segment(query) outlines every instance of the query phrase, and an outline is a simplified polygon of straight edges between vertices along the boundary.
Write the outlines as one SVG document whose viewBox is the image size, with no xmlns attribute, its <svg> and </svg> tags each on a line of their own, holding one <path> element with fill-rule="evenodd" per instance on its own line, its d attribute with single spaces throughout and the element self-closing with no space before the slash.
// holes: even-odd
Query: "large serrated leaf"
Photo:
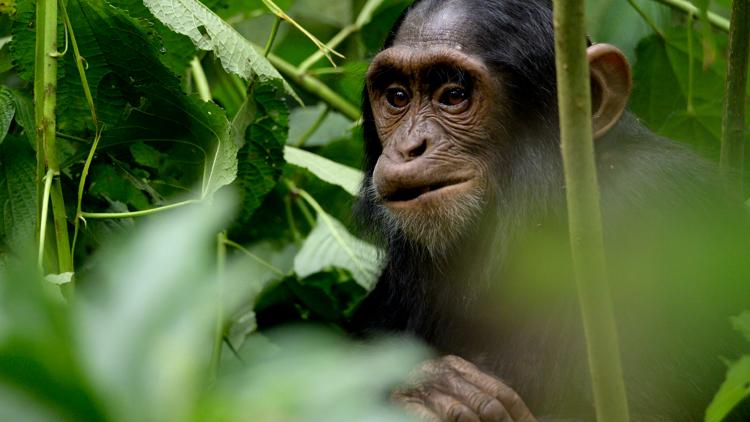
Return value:
<svg viewBox="0 0 750 422">
<path fill-rule="evenodd" d="M 319 211 L 315 227 L 306 240 L 294 261 L 294 271 L 302 278 L 335 267 L 350 271 L 354 280 L 364 288 L 369 290 L 374 286 L 379 268 L 378 259 L 379 253 L 377 248 L 361 240 L 350 234 L 343 224 L 328 214 Z"/>
<path fill-rule="evenodd" d="M 182 92 L 179 79 L 159 60 L 159 53 L 149 41 L 149 37 L 137 22 L 123 11 L 101 1 L 71 1 L 69 9 L 78 16 L 76 23 L 80 27 L 89 26 L 93 42 L 101 54 L 97 59 L 108 69 L 107 83 L 113 86 L 116 92 L 127 97 L 123 109 L 128 111 L 121 123 L 106 129 L 99 149 L 104 150 L 123 144 L 147 142 L 151 145 L 165 145 L 171 148 L 193 148 L 188 153 L 198 158 L 195 166 L 183 165 L 180 171 L 185 176 L 181 183 L 187 187 L 195 183 L 201 183 L 201 198 L 206 198 L 236 178 L 238 145 L 231 139 L 230 126 L 223 110 L 214 104 L 204 102 Z"/>
<path fill-rule="evenodd" d="M 664 37 L 656 35 L 643 39 L 637 49 L 637 60 L 634 70 L 634 79 L 635 87 L 631 102 L 632 109 L 652 129 L 662 135 L 689 143 L 709 155 L 717 154 L 720 143 L 722 99 L 726 62 L 722 59 L 718 59 L 704 71 L 701 66 L 702 50 L 695 42 L 690 51 L 686 30 L 682 28 L 668 28 Z M 689 77 L 690 55 L 695 76 L 691 84 Z M 716 39 L 725 45 L 726 38 L 718 33 Z M 693 109 L 688 111 L 688 98 L 692 96 Z M 698 38 L 698 34 L 694 32 L 693 37 Z"/>
<path fill-rule="evenodd" d="M 188 36 L 198 48 L 208 51 L 212 51 L 219 59 L 226 70 L 248 80 L 257 80 L 264 81 L 269 79 L 284 80 L 277 70 L 243 37 L 233 28 L 207 7 L 197 0 L 144 0 L 144 4 L 148 7 L 155 17 L 175 32 Z M 290 86 L 285 83 L 285 87 L 290 95 L 296 96 Z"/>
<path fill-rule="evenodd" d="M 36 164 L 34 153 L 26 140 L 20 136 L 8 135 L 6 142 L 0 148 L 0 212 L 2 228 L 0 233 L 3 237 L 2 241 L 13 250 L 20 252 L 28 249 L 33 242 L 36 225 L 36 189 L 34 181 Z"/>
<path fill-rule="evenodd" d="M 291 164 L 307 169 L 325 182 L 340 186 L 347 192 L 353 196 L 357 196 L 363 177 L 362 172 L 352 168 L 335 162 L 328 159 L 306 151 L 296 148 L 287 146 L 284 151 L 286 161 Z"/>
<path fill-rule="evenodd" d="M 254 212 L 261 204 L 266 195 L 273 189 L 282 173 L 284 162 L 283 146 L 288 133 L 288 109 L 283 99 L 283 89 L 279 80 L 255 86 L 246 102 L 252 102 L 253 119 L 244 136 L 244 145 L 239 153 L 238 179 L 237 184 L 241 187 L 242 209 L 239 220 L 239 224 L 246 224 Z M 246 105 L 241 110 L 249 110 Z"/>
<path fill-rule="evenodd" d="M 14 116 L 16 104 L 13 96 L 11 92 L 4 88 L 0 88 L 0 145 L 7 134 Z"/>
</svg>

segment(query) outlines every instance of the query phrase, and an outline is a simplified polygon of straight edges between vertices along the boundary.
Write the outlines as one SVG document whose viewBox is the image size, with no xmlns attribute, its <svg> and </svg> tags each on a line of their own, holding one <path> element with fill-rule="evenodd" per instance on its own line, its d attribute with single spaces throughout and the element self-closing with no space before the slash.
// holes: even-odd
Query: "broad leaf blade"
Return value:
<svg viewBox="0 0 750 422">
<path fill-rule="evenodd" d="M 181 165 L 180 171 L 184 176 L 180 181 L 186 188 L 197 182 L 201 184 L 201 198 L 208 198 L 220 188 L 231 183 L 236 178 L 237 170 L 236 156 L 239 146 L 230 138 L 230 125 L 223 110 L 214 104 L 204 102 L 182 92 L 179 79 L 159 60 L 159 53 L 136 21 L 121 10 L 99 1 L 72 1 L 69 7 L 71 13 L 80 14 L 77 23 L 79 27 L 88 26 L 93 38 L 92 43 L 101 54 L 90 58 L 98 61 L 109 70 L 108 79 L 117 88 L 117 92 L 127 96 L 127 103 L 122 105 L 126 116 L 121 123 L 105 130 L 100 149 L 105 150 L 119 145 L 147 140 L 152 145 L 161 145 L 170 148 L 170 154 L 174 154 L 175 148 L 193 149 L 182 153 L 197 157 L 195 166 Z"/>
<path fill-rule="evenodd" d="M 378 259 L 379 254 L 378 249 L 350 234 L 342 223 L 325 213 L 319 212 L 315 227 L 303 244 L 302 248 L 295 258 L 294 265 L 294 270 L 302 278 L 335 267 L 342 268 L 350 271 L 356 282 L 366 289 L 371 289 L 375 282 L 379 268 Z"/>
<path fill-rule="evenodd" d="M 188 36 L 198 48 L 213 52 L 219 59 L 226 70 L 248 80 L 256 80 L 265 81 L 269 79 L 283 80 L 281 76 L 275 68 L 243 37 L 231 26 L 225 22 L 207 7 L 197 0 L 143 0 L 147 8 L 163 23 L 175 32 Z M 291 88 L 285 83 L 289 95 L 296 96 Z"/>
<path fill-rule="evenodd" d="M 12 94 L 9 90 L 2 88 L 0 91 L 0 144 L 2 143 L 9 129 L 15 113 L 16 104 Z"/>
<path fill-rule="evenodd" d="M 287 146 L 284 151 L 286 161 L 291 164 L 304 168 L 308 170 L 324 181 L 341 187 L 353 196 L 357 196 L 363 177 L 361 171 L 339 164 L 328 159 L 306 151 L 296 148 Z"/>
<path fill-rule="evenodd" d="M 25 138 L 17 135 L 9 135 L 5 143 L 0 146 L 0 212 L 1 220 L 0 239 L 12 250 L 19 252 L 25 252 L 30 248 L 35 237 L 36 219 L 36 199 L 35 174 L 36 162 L 34 153 Z"/>
<path fill-rule="evenodd" d="M 239 152 L 238 183 L 241 189 L 242 203 L 242 210 L 240 216 L 240 224 L 247 224 L 255 211 L 262 203 L 266 195 L 273 189 L 281 175 L 284 165 L 283 146 L 288 134 L 288 109 L 282 97 L 283 91 L 280 81 L 276 80 L 262 85 L 255 86 L 240 112 L 247 111 L 247 119 L 252 119 L 250 125 L 235 118 L 234 130 L 235 136 L 241 138 L 244 145 Z M 247 131 L 242 131 L 242 126 L 247 127 Z"/>
</svg>

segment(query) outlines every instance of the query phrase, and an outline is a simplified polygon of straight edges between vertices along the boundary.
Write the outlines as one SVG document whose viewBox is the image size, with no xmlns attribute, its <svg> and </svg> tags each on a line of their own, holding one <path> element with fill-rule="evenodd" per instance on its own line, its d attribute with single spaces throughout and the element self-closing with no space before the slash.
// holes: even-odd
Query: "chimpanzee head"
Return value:
<svg viewBox="0 0 750 422">
<path fill-rule="evenodd" d="M 421 246 L 433 253 L 445 252 L 476 224 L 494 201 L 503 200 L 505 188 L 534 170 L 533 150 L 558 147 L 554 44 L 551 4 L 545 0 L 422 0 L 413 4 L 396 24 L 384 48 L 374 59 L 367 74 L 364 103 L 365 163 L 366 174 L 359 209 L 388 239 L 399 238 Z M 612 46 L 601 44 L 589 47 L 588 55 L 591 71 L 594 133 L 597 138 L 603 136 L 618 122 L 627 102 L 631 85 L 629 66 L 621 52 Z M 524 169 L 513 164 L 525 160 Z"/>
</svg>

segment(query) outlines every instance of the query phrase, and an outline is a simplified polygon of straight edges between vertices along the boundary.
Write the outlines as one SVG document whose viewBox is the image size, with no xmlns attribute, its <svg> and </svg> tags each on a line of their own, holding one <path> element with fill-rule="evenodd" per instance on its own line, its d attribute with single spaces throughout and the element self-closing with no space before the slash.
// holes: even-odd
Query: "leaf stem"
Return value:
<svg viewBox="0 0 750 422">
<path fill-rule="evenodd" d="M 92 162 L 100 140 L 102 135 L 102 129 L 98 129 L 96 135 L 84 164 L 79 182 L 77 198 L 77 203 L 74 227 L 74 234 L 71 254 L 74 256 L 76 246 L 80 228 L 80 222 L 82 219 L 82 202 L 86 181 L 90 168 Z"/>
<path fill-rule="evenodd" d="M 50 192 L 57 246 L 58 260 L 58 273 L 74 272 L 73 258 L 71 253 L 66 212 L 66 208 L 64 200 L 61 181 L 59 176 L 54 178 L 52 188 Z M 65 284 L 64 289 L 70 289 L 74 285 L 71 283 Z"/>
<path fill-rule="evenodd" d="M 268 9 L 278 17 L 286 21 L 306 36 L 318 49 L 322 51 L 332 64 L 335 64 L 331 56 L 335 55 L 342 58 L 344 56 L 334 50 L 329 48 L 292 18 L 282 10 L 279 6 L 275 4 L 273 0 L 261 0 Z"/>
<path fill-rule="evenodd" d="M 66 9 L 65 0 L 60 0 L 59 3 L 66 33 L 70 38 L 71 43 L 73 47 L 75 61 L 85 98 L 92 117 L 92 121 L 96 130 L 96 134 L 83 168 L 79 182 L 76 207 L 76 213 L 74 221 L 74 232 L 73 241 L 71 245 L 71 255 L 75 257 L 75 250 L 79 233 L 81 220 L 80 215 L 82 211 L 82 202 L 85 185 L 89 170 L 98 145 L 102 135 L 102 129 L 98 121 L 94 101 L 83 64 L 84 59 L 81 55 L 75 36 L 74 30 Z"/>
<path fill-rule="evenodd" d="M 359 31 L 371 21 L 374 13 L 385 0 L 368 0 L 361 10 L 357 18 L 353 24 L 344 27 L 325 45 L 328 49 L 332 50 L 336 48 L 347 38 L 352 34 Z M 298 67 L 298 71 L 302 74 L 306 73 L 312 66 L 325 56 L 322 50 L 319 49 L 301 63 Z"/>
<path fill-rule="evenodd" d="M 655 21 L 651 18 L 635 0 L 628 0 L 628 2 L 631 6 L 641 17 L 652 30 L 658 35 L 662 38 L 666 38 L 660 28 L 656 25 Z"/>
<path fill-rule="evenodd" d="M 225 230 L 217 235 L 216 245 L 217 251 L 217 257 L 216 261 L 217 269 L 217 296 L 214 339 L 209 370 L 209 383 L 214 384 L 218 376 L 218 370 L 221 358 L 222 347 L 224 334 L 224 326 L 223 295 L 224 273 L 226 262 L 226 248 L 227 234 Z"/>
<path fill-rule="evenodd" d="M 562 156 L 564 167 L 572 257 L 586 342 L 597 420 L 611 422 L 629 422 L 628 406 L 622 372 L 616 326 L 607 277 L 600 205 L 600 199 L 593 148 L 590 70 L 586 59 L 585 32 L 585 1 L 575 0 L 554 0 L 554 23 Z"/>
<path fill-rule="evenodd" d="M 686 113 L 690 116 L 694 116 L 695 113 L 693 101 L 694 85 L 694 53 L 693 46 L 694 38 L 693 29 L 694 23 L 692 14 L 690 14 L 690 18 L 687 26 L 688 58 L 688 78 L 687 101 L 687 108 Z"/>
<path fill-rule="evenodd" d="M 353 33 L 359 29 L 353 25 L 347 25 L 338 32 L 326 45 L 330 50 L 334 49 Z M 301 63 L 298 67 L 298 72 L 304 73 L 317 62 L 325 56 L 322 50 L 317 50 Z"/>
<path fill-rule="evenodd" d="M 283 20 L 280 16 L 277 15 L 275 20 L 270 34 L 265 47 L 263 55 L 266 57 L 270 54 L 275 40 L 277 36 L 280 25 Z M 315 51 L 320 51 L 319 49 Z"/>
<path fill-rule="evenodd" d="M 699 9 L 690 2 L 686 0 L 653 0 L 690 15 L 691 20 L 698 17 L 700 13 Z M 713 12 L 707 12 L 709 23 L 714 27 L 725 32 L 729 32 L 730 25 L 729 21 L 725 18 Z"/>
<path fill-rule="evenodd" d="M 196 55 L 190 62 L 192 78 L 195 83 L 199 96 L 203 101 L 207 102 L 211 102 L 213 98 L 210 89 L 209 83 L 199 58 Z"/>
<path fill-rule="evenodd" d="M 229 239 L 225 239 L 224 242 L 225 244 L 234 248 L 258 263 L 269 269 L 269 270 L 282 277 L 286 275 L 282 270 L 262 258 L 251 252 L 240 244 Z"/>
<path fill-rule="evenodd" d="M 120 213 L 96 213 L 82 212 L 80 217 L 92 219 L 118 219 L 142 217 L 159 213 L 182 207 L 203 202 L 200 200 L 194 199 L 159 207 L 140 211 Z"/>
<path fill-rule="evenodd" d="M 722 173 L 731 181 L 730 185 L 732 193 L 743 199 L 744 144 L 746 132 L 745 119 L 745 111 L 746 101 L 750 31 L 750 5 L 748 0 L 733 0 L 732 7 L 731 27 L 729 37 L 729 55 L 723 113 L 721 155 L 720 164 Z"/>
<path fill-rule="evenodd" d="M 302 148 L 305 144 L 312 136 L 322 125 L 326 118 L 330 112 L 330 107 L 326 105 L 322 111 L 313 123 L 300 138 L 294 147 Z"/>
<path fill-rule="evenodd" d="M 285 211 L 286 217 L 291 231 L 294 238 L 295 243 L 299 245 L 302 241 L 302 237 L 297 227 L 293 214 L 291 204 L 291 200 L 289 195 L 285 195 L 284 197 Z"/>
<path fill-rule="evenodd" d="M 94 103 L 90 88 L 87 79 L 83 63 L 84 59 L 80 54 L 79 48 L 76 40 L 74 31 L 65 6 L 65 0 L 60 0 L 59 3 L 64 25 L 64 27 L 69 35 L 73 48 L 76 65 L 82 84 L 83 89 L 86 100 L 92 116 L 92 120 L 96 128 L 99 126 Z"/>
<path fill-rule="evenodd" d="M 268 59 L 279 71 L 310 93 L 316 96 L 326 102 L 333 108 L 340 112 L 352 120 L 359 120 L 361 113 L 360 108 L 354 105 L 319 80 L 307 74 L 300 74 L 296 67 L 288 62 L 273 54 L 269 54 Z"/>
<path fill-rule="evenodd" d="M 44 270 L 43 269 L 44 245 L 46 241 L 46 234 L 47 226 L 46 228 L 48 217 L 49 199 L 53 177 L 51 170 L 48 170 L 44 179 L 45 181 L 42 199 L 40 227 L 38 251 L 38 265 L 40 270 Z"/>
</svg>

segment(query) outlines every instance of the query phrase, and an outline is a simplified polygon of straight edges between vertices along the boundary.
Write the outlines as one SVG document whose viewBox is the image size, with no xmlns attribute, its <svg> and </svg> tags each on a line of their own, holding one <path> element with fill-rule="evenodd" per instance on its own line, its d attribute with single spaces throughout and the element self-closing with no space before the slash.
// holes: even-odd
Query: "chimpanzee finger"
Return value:
<svg viewBox="0 0 750 422">
<path fill-rule="evenodd" d="M 457 398 L 449 394 L 443 392 L 437 389 L 432 388 L 423 391 L 422 398 L 427 406 L 439 417 L 441 421 L 450 422 L 481 422 L 479 416 L 467 405 L 463 403 Z"/>
<path fill-rule="evenodd" d="M 502 404 L 515 422 L 536 422 L 536 419 L 518 394 L 511 388 L 506 385 L 501 381 L 483 372 L 470 362 L 455 356 L 447 356 L 442 359 L 470 382 L 486 392 L 499 399 Z"/>
<path fill-rule="evenodd" d="M 427 422 L 442 422 L 436 413 L 429 409 L 422 398 L 422 394 L 417 390 L 396 390 L 391 395 L 391 401 L 403 409 L 408 413 L 419 418 L 421 420 Z"/>
<path fill-rule="evenodd" d="M 441 385 L 453 396 L 474 410 L 482 422 L 514 422 L 499 399 L 489 394 L 463 377 L 457 370 L 453 373 L 445 376 L 440 379 Z"/>
</svg>

